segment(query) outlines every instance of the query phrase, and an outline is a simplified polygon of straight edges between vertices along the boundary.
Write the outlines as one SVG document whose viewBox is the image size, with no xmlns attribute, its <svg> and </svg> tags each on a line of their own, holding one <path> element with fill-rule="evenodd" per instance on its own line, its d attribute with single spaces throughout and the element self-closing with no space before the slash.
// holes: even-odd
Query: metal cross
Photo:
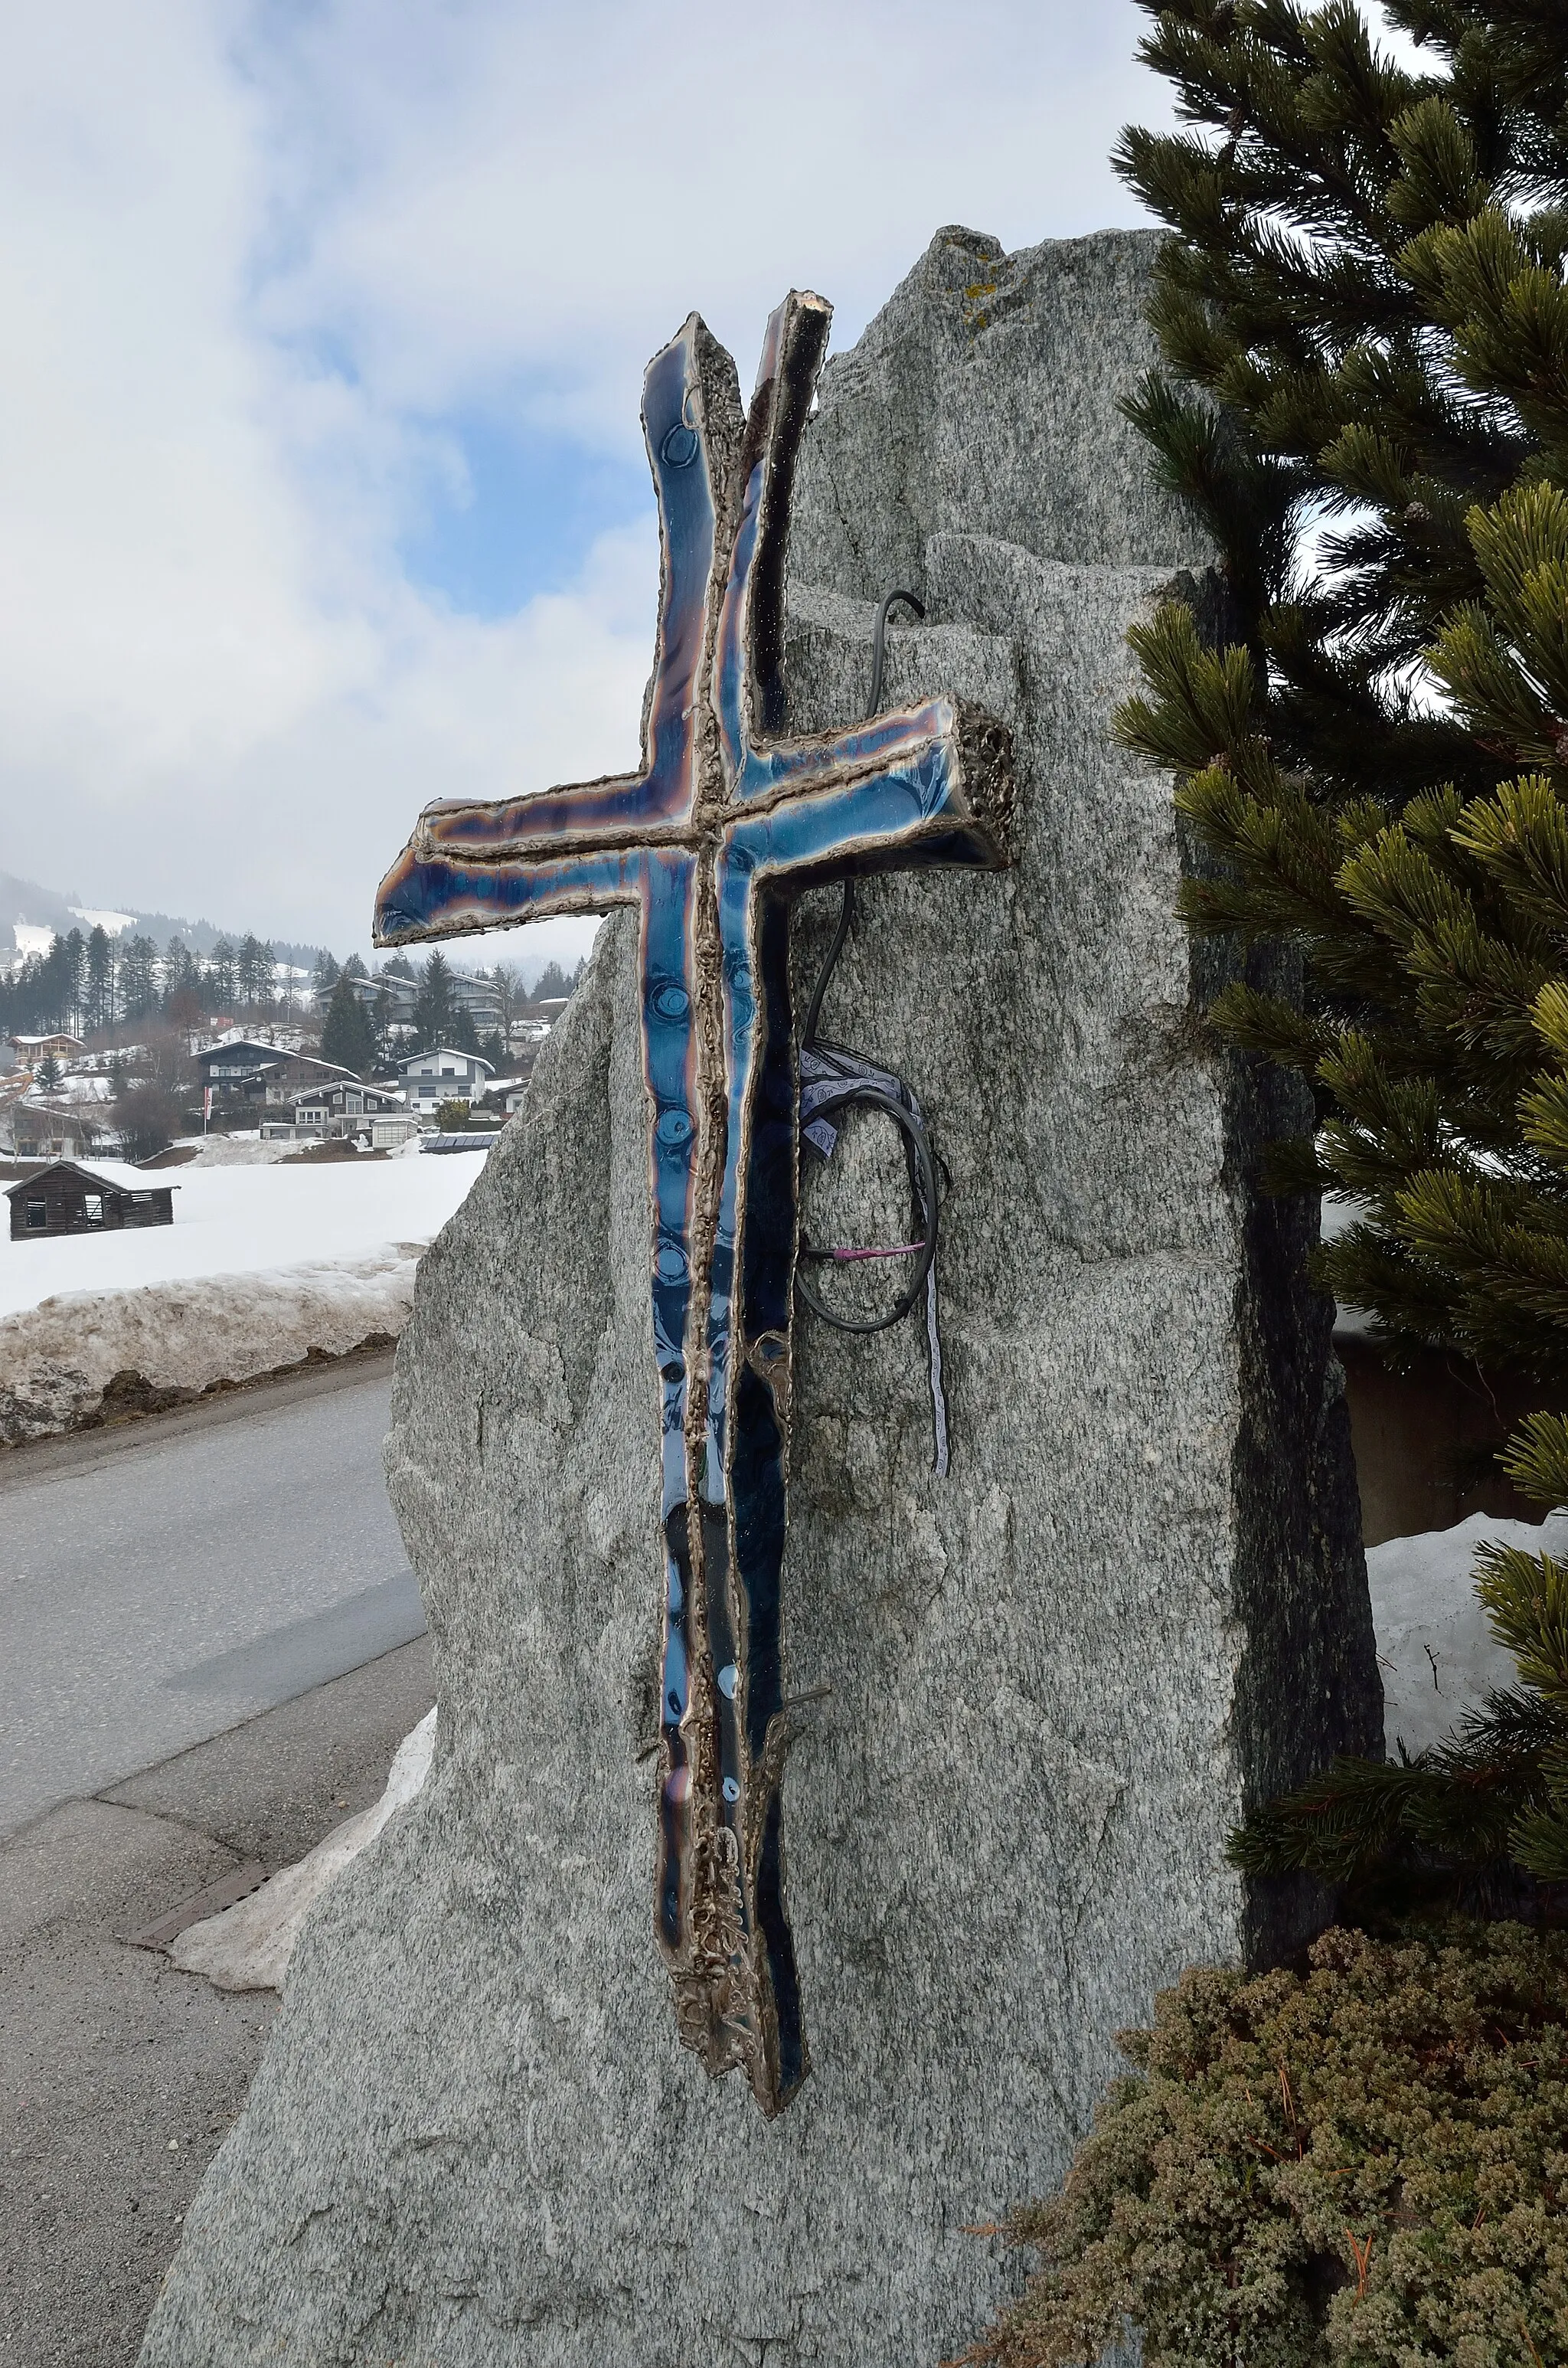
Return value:
<svg viewBox="0 0 1568 2368">
<path fill-rule="evenodd" d="M 656 644 L 640 772 L 493 803 L 433 803 L 378 894 L 375 942 L 386 946 L 628 903 L 641 912 L 642 1041 L 650 1118 L 653 1318 L 661 1400 L 665 1573 L 655 1933 L 673 1978 L 678 2032 L 714 2075 L 741 2065 L 765 2115 L 786 2104 L 808 2069 L 798 1973 L 784 1903 L 780 1783 L 787 1729 L 780 1662 L 780 1602 L 798 1187 L 798 1092 L 789 993 L 788 901 L 801 889 L 855 873 L 926 865 L 1002 866 L 1013 792 L 1008 734 L 980 711 L 943 697 L 841 732 L 782 738 L 784 565 L 795 458 L 826 345 L 831 308 L 814 294 L 792 293 L 771 317 L 750 414 L 743 412 L 733 362 L 695 313 L 646 370 L 642 414 L 658 501 L 663 557 Z"/>
</svg>

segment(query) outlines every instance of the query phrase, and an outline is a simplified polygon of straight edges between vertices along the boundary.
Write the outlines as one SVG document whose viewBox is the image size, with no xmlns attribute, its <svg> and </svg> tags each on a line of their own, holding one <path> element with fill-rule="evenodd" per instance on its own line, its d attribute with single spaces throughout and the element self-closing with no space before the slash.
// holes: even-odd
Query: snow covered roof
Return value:
<svg viewBox="0 0 1568 2368">
<path fill-rule="evenodd" d="M 325 1095 L 358 1093 L 389 1108 L 402 1108 L 402 1096 L 392 1089 L 365 1083 L 351 1073 L 328 1077 L 294 1094 L 290 1099 L 296 1107 Z"/>
<path fill-rule="evenodd" d="M 407 1073 L 420 1062 L 438 1058 L 445 1058 L 467 1062 L 489 1075 L 493 1074 L 493 1064 L 478 1054 L 467 1053 L 443 1043 L 429 1047 L 397 1064 L 400 1073 Z"/>
<path fill-rule="evenodd" d="M 6 1189 L 7 1198 L 36 1185 L 44 1176 L 60 1168 L 73 1169 L 95 1186 L 116 1192 L 144 1192 L 154 1190 L 179 1190 L 177 1185 L 169 1186 L 162 1173 L 151 1173 L 124 1162 L 109 1159 L 84 1160 L 59 1158 L 41 1166 L 23 1180 Z"/>
<path fill-rule="evenodd" d="M 271 1062 L 281 1063 L 294 1056 L 285 1048 L 271 1042 L 242 1036 L 232 1036 L 214 1042 L 197 1054 L 199 1062 L 206 1062 L 221 1055 L 256 1053 L 262 1057 L 258 1065 Z"/>
<path fill-rule="evenodd" d="M 297 1065 L 318 1068 L 325 1073 L 323 1083 L 336 1079 L 357 1084 L 360 1082 L 356 1073 L 343 1065 L 324 1061 L 319 1057 L 298 1053 L 290 1056 Z"/>
</svg>

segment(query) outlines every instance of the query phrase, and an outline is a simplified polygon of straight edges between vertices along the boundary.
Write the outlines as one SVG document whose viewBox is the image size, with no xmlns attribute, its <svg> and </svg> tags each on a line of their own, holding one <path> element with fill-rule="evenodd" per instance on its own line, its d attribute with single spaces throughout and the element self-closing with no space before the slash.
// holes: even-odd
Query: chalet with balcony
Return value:
<svg viewBox="0 0 1568 2368">
<path fill-rule="evenodd" d="M 203 1087 L 211 1088 L 213 1115 L 233 1115 L 291 1105 L 301 1091 L 336 1080 L 352 1080 L 353 1073 L 344 1067 L 267 1042 L 239 1038 L 210 1046 L 197 1057 Z"/>
<path fill-rule="evenodd" d="M 354 1076 L 336 1076 L 309 1087 L 295 1095 L 292 1101 L 293 1124 L 297 1133 L 313 1133 L 326 1138 L 366 1131 L 373 1118 L 404 1115 L 405 1107 L 401 1094 L 365 1084 Z"/>
</svg>

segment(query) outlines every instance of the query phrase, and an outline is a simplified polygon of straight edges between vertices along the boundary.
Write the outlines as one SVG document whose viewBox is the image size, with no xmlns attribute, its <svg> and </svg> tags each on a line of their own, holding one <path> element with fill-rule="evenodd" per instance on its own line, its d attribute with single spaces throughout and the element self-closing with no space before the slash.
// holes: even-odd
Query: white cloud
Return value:
<svg viewBox="0 0 1568 2368">
<path fill-rule="evenodd" d="M 798 0 L 787 13 L 702 0 L 675 8 L 641 0 L 583 0 L 570 10 L 494 5 L 392 17 L 376 0 L 335 0 L 268 60 L 263 80 L 296 131 L 297 178 L 309 219 L 266 302 L 279 330 L 305 335 L 332 319 L 382 397 L 423 410 L 523 378 L 538 412 L 630 442 L 640 366 L 695 302 L 735 350 L 747 383 L 763 315 L 790 284 L 815 286 L 841 305 L 840 334 L 853 336 L 940 223 L 957 219 L 1017 244 L 1134 217 L 1106 157 L 1124 113 L 1165 114 L 1163 90 L 1131 62 L 1142 17 L 1126 0 L 1091 10 L 1049 0 Z M 342 97 L 341 112 L 302 101 L 328 90 Z"/>
<path fill-rule="evenodd" d="M 0 302 L 10 334 L 0 399 L 0 857 L 6 868 L 113 904 L 152 905 L 347 946 L 365 939 L 370 894 L 427 797 L 539 786 L 632 761 L 657 568 L 644 533 L 603 536 L 557 593 L 494 623 L 450 613 L 407 579 L 399 541 L 448 447 L 444 416 L 464 405 L 531 419 L 588 450 L 632 450 L 642 362 L 696 302 L 732 346 L 748 384 L 765 313 L 790 282 L 822 288 L 851 336 L 943 221 L 964 220 L 1016 244 L 1134 216 L 1103 159 L 1124 115 L 1163 116 L 1164 93 L 1128 63 L 1141 20 L 1128 0 L 1097 10 L 1026 0 L 804 0 L 786 13 L 591 0 L 568 8 L 470 0 L 437 9 L 334 0 L 298 12 L 261 0 L 61 0 L 11 22 L 0 105 Z"/>
</svg>

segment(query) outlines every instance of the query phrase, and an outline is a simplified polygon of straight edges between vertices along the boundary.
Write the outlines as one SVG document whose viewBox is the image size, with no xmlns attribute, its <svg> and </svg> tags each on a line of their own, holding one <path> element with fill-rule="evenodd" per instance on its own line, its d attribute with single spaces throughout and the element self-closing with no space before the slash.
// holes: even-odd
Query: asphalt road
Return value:
<svg viewBox="0 0 1568 2368">
<path fill-rule="evenodd" d="M 278 2010 L 273 1993 L 224 1994 L 173 1968 L 165 1954 L 125 1941 L 245 1864 L 287 1865 L 381 1794 L 393 1750 L 434 1699 L 428 1640 L 422 1638 L 136 1775 L 104 1796 L 63 1802 L 0 1845 L 0 2368 L 133 2368 L 152 2301 L 180 2238 L 182 2215 L 244 2097 Z"/>
<path fill-rule="evenodd" d="M 425 1618 L 385 1494 L 379 1452 L 389 1417 L 390 1356 L 139 1424 L 0 1455 L 0 1835 L 67 1800 L 95 1793 L 419 1636 Z"/>
</svg>

